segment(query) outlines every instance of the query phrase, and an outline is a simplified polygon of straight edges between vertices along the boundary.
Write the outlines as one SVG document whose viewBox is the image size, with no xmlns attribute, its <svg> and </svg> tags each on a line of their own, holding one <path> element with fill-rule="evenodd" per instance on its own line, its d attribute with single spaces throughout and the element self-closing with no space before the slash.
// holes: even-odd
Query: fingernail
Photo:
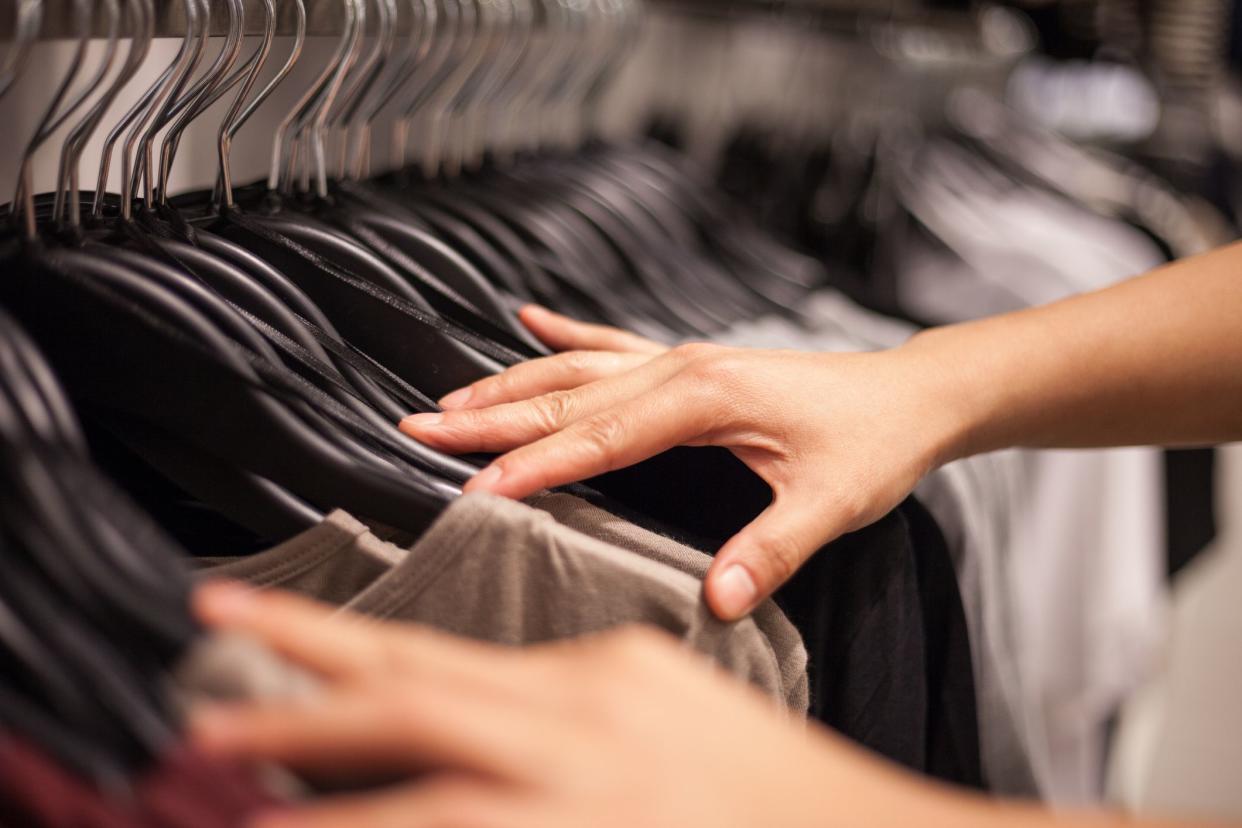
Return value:
<svg viewBox="0 0 1242 828">
<path fill-rule="evenodd" d="M 203 584 L 198 589 L 195 605 L 208 622 L 218 623 L 241 619 L 252 610 L 255 604 L 256 591 L 247 585 L 229 581 L 216 581 Z"/>
<path fill-rule="evenodd" d="M 474 393 L 472 387 L 468 386 L 457 390 L 445 396 L 439 401 L 439 405 L 443 408 L 448 409 L 461 407 L 468 403 Z"/>
<path fill-rule="evenodd" d="M 540 305 L 531 303 L 522 308 L 522 312 L 526 314 L 545 315 L 549 315 L 551 312 L 546 308 Z"/>
<path fill-rule="evenodd" d="M 481 471 L 472 478 L 466 485 L 464 491 L 468 492 L 483 491 L 492 491 L 500 481 L 503 475 L 503 471 L 499 466 L 491 465 Z"/>
<path fill-rule="evenodd" d="M 432 428 L 440 425 L 443 420 L 443 415 L 439 413 L 421 413 L 408 416 L 402 420 L 399 427 L 403 430 L 425 428 Z"/>
<path fill-rule="evenodd" d="M 728 567 L 716 580 L 714 592 L 717 608 L 720 614 L 728 619 L 740 618 L 749 611 L 757 595 L 757 590 L 754 580 L 744 566 L 736 564 Z"/>
</svg>

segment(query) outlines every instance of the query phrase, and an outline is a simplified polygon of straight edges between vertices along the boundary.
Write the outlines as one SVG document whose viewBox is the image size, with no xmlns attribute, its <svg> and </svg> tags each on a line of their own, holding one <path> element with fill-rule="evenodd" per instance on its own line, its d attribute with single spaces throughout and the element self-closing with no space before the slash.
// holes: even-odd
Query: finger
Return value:
<svg viewBox="0 0 1242 828">
<path fill-rule="evenodd" d="M 443 397 L 438 404 L 446 410 L 467 409 L 478 409 L 505 403 L 525 400 L 555 391 L 571 389 L 636 368 L 653 358 L 646 354 L 598 351 L 570 351 L 565 353 L 520 363 L 494 376 L 483 379 Z"/>
<path fill-rule="evenodd" d="M 430 781 L 372 793 L 320 799 L 307 806 L 274 813 L 256 821 L 251 828 L 338 828 L 342 826 L 358 826 L 362 828 L 503 828 L 519 828 L 532 822 L 520 815 L 528 808 L 518 794 L 487 781 L 457 777 L 439 777 Z"/>
<path fill-rule="evenodd" d="M 557 391 L 520 402 L 507 403 L 483 409 L 448 411 L 438 414 L 419 414 L 408 417 L 399 424 L 403 432 L 426 444 L 448 452 L 504 452 L 527 444 L 568 427 L 578 421 L 603 412 L 659 387 L 679 372 L 685 363 L 679 357 L 665 356 L 652 359 L 632 370 L 596 381 L 570 391 Z"/>
<path fill-rule="evenodd" d="M 426 680 L 349 687 L 295 703 L 287 701 L 200 709 L 190 717 L 190 735 L 197 748 L 211 755 L 240 759 L 272 761 L 317 774 L 414 772 L 430 769 L 452 769 L 488 775 L 511 781 L 526 781 L 531 774 L 560 768 L 561 756 L 579 749 L 581 738 L 559 711 L 473 691 L 433 676 Z"/>
<path fill-rule="evenodd" d="M 347 614 L 283 591 L 259 591 L 234 582 L 208 582 L 196 588 L 193 600 L 195 612 L 208 626 L 245 633 L 253 636 L 284 657 L 329 679 L 344 680 L 378 672 L 450 672 L 460 680 L 492 677 L 500 664 L 511 658 L 505 649 L 448 636 L 416 625 L 383 624 Z"/>
<path fill-rule="evenodd" d="M 469 481 L 464 488 L 465 492 L 486 491 L 513 498 L 522 498 L 542 489 L 580 480 L 634 464 L 675 446 L 690 443 L 705 433 L 708 427 L 706 406 L 696 404 L 697 396 L 693 387 L 683 383 L 669 383 L 650 392 L 574 422 L 562 430 L 503 455 Z"/>
<path fill-rule="evenodd" d="M 732 621 L 745 616 L 783 584 L 822 546 L 853 527 L 854 515 L 853 510 L 827 508 L 822 498 L 782 496 L 779 492 L 770 506 L 729 541 L 718 553 L 705 579 L 706 598 L 714 613 L 723 620 Z"/>
<path fill-rule="evenodd" d="M 579 322 L 536 305 L 528 305 L 519 310 L 519 319 L 542 342 L 557 351 L 580 350 L 598 350 L 642 353 L 657 355 L 669 349 L 665 346 L 632 333 L 608 326 Z"/>
</svg>

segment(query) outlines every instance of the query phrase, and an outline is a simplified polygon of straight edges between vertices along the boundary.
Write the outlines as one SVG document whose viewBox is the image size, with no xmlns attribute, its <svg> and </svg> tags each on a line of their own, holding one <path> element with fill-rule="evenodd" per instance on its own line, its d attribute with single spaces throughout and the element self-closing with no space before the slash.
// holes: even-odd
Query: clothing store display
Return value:
<svg viewBox="0 0 1242 828">
<path fill-rule="evenodd" d="M 711 556 L 678 543 L 596 507 L 582 499 L 568 494 L 550 493 L 527 498 L 527 504 L 553 515 L 557 522 L 581 533 L 671 567 L 701 580 L 705 577 L 712 560 Z M 785 699 L 791 709 L 804 710 L 808 707 L 807 653 L 800 635 L 773 600 L 767 599 L 751 612 L 751 618 L 772 647 L 782 672 L 782 686 Z"/>
<path fill-rule="evenodd" d="M 786 717 L 815 719 L 867 750 L 933 780 L 1062 805 L 1100 802 L 1110 759 L 1114 797 L 1135 809 L 1231 814 L 1233 749 L 1205 715 L 1228 704 L 1227 682 L 1189 683 L 1187 662 L 1166 656 L 1166 572 L 1182 568 L 1215 533 L 1209 453 L 1000 451 L 947 464 L 877 522 L 829 542 L 749 617 L 722 623 L 703 597 L 712 555 L 772 504 L 773 489 L 725 447 L 685 447 L 518 502 L 462 489 L 493 455 L 449 455 L 398 430 L 406 416 L 439 412 L 442 395 L 552 352 L 516 318 L 527 303 L 673 345 L 692 341 L 827 353 L 897 348 L 927 324 L 968 320 L 1099 288 L 1222 243 L 1233 231 L 1203 200 L 1147 170 L 1134 146 L 1081 146 L 1047 125 L 1081 137 L 1159 110 L 1075 112 L 1029 90 L 1067 76 L 1138 81 L 1142 66 L 1025 64 L 1039 46 L 1017 12 L 955 4 L 813 4 L 667 2 L 396 4 L 376 0 L 223 2 L 25 0 L 0 21 L 0 116 L 6 117 L 0 183 L 14 198 L 0 209 L 0 609 L 0 824 L 6 828 L 230 828 L 287 803 L 327 795 L 278 767 L 223 764 L 191 748 L 185 721 L 199 705 L 313 697 L 319 680 L 252 639 L 205 629 L 189 607 L 193 584 L 221 577 L 293 592 L 349 612 L 515 648 L 570 640 L 636 624 L 658 628 L 765 694 Z M 1125 711 L 1116 753 L 1108 736 L 1126 697 L 1164 666 L 1154 717 Z M 1164 760 L 1193 754 L 1212 759 L 1187 775 Z M 1177 30 L 1163 4 L 1154 42 Z M 1138 48 L 1115 24 L 1101 41 Z M 669 141 L 639 138 L 651 122 Z"/>
</svg>

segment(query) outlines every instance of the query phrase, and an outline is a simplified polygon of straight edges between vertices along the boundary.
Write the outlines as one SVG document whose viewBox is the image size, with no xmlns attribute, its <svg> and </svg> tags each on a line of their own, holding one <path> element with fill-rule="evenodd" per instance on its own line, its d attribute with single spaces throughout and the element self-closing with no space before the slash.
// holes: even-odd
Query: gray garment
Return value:
<svg viewBox="0 0 1242 828">
<path fill-rule="evenodd" d="M 526 501 L 532 505 L 549 513 L 561 524 L 589 536 L 682 571 L 702 582 L 712 562 L 711 556 L 650 531 L 596 507 L 584 500 L 567 494 L 549 493 L 533 496 Z M 754 622 L 773 648 L 781 673 L 783 691 L 787 706 L 794 710 L 806 710 L 809 702 L 807 667 L 807 654 L 800 634 L 773 600 L 769 599 L 761 603 L 752 614 Z"/>
<path fill-rule="evenodd" d="M 212 633 L 197 640 L 179 660 L 172 674 L 174 693 L 186 708 L 200 703 L 241 701 L 245 700 L 303 698 L 316 693 L 318 681 L 308 673 L 286 661 L 255 639 L 235 633 Z"/>
<path fill-rule="evenodd" d="M 644 558 L 561 525 L 549 515 L 524 504 L 486 494 L 468 494 L 454 501 L 407 553 L 402 561 L 345 605 L 348 609 L 375 617 L 426 624 L 458 635 L 509 645 L 535 644 L 597 633 L 628 624 L 644 623 L 664 629 L 695 649 L 714 658 L 723 668 L 784 702 L 783 676 L 775 650 L 751 618 L 727 625 L 715 618 L 702 600 L 700 580 L 665 564 Z"/>
<path fill-rule="evenodd" d="M 405 552 L 376 538 L 365 525 L 344 511 L 335 510 L 317 525 L 269 549 L 249 556 L 196 559 L 201 575 L 245 581 L 255 586 L 287 589 L 336 606 L 346 603 L 402 559 Z"/>
<path fill-rule="evenodd" d="M 640 556 L 558 524 L 550 515 L 517 502 L 484 494 L 470 494 L 457 499 L 407 551 L 374 535 L 366 526 L 341 510 L 333 512 L 321 524 L 268 550 L 247 557 L 199 559 L 201 576 L 240 579 L 260 587 L 288 589 L 374 617 L 421 623 L 467 637 L 514 646 L 576 637 L 639 622 L 662 628 L 788 705 L 790 700 L 777 652 L 752 618 L 728 625 L 717 620 L 703 602 L 699 579 L 666 564 Z M 792 697 L 795 712 L 806 712 L 806 692 Z"/>
</svg>

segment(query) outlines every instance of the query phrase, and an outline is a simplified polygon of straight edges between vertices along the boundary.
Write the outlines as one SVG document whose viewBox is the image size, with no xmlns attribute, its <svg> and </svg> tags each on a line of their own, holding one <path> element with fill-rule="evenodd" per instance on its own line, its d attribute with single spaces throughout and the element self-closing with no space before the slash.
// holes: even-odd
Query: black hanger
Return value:
<svg viewBox="0 0 1242 828">
<path fill-rule="evenodd" d="M 299 494 L 312 503 L 336 506 L 418 533 L 437 515 L 448 493 L 425 480 L 351 458 L 335 443 L 294 415 L 283 400 L 294 398 L 296 383 L 231 347 L 199 312 L 169 292 L 111 262 L 79 252 L 58 250 L 22 264 L 8 281 L 6 300 L 67 378 L 67 387 L 94 403 L 151 422 L 199 447 Z M 348 421 L 347 410 L 333 412 L 342 421 Z M 281 381 L 287 386 L 277 391 L 269 382 Z"/>
</svg>

